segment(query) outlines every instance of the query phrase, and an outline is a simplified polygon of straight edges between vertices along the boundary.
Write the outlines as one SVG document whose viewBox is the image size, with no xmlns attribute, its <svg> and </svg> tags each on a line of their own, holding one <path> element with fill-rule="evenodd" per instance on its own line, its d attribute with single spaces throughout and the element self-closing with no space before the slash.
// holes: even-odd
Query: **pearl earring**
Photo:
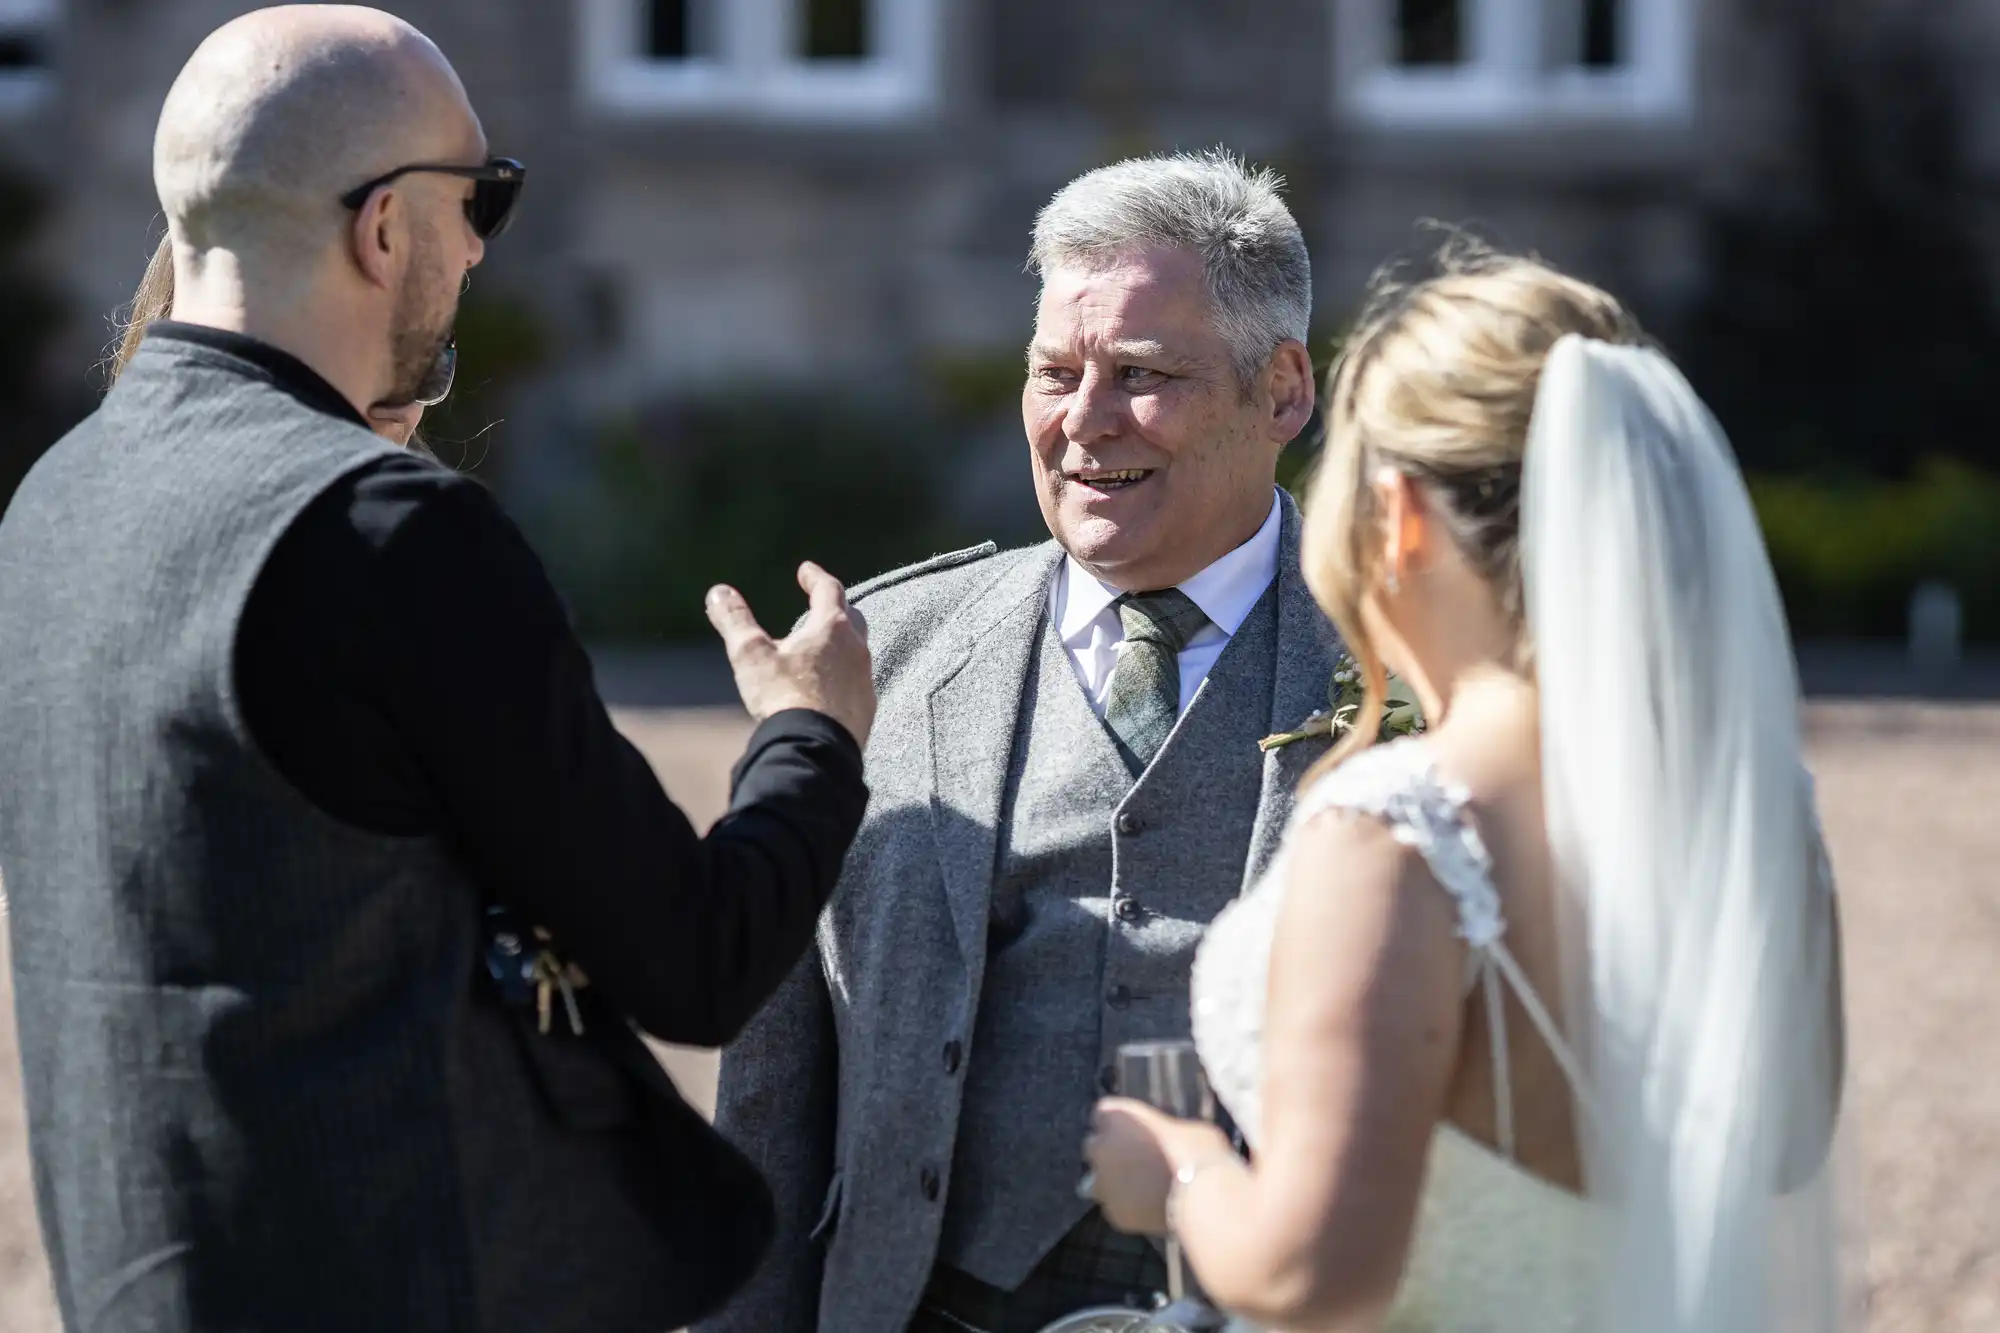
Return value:
<svg viewBox="0 0 2000 1333">
<path fill-rule="evenodd" d="M 1392 567 L 1386 574 L 1385 583 L 1386 591 L 1392 595 L 1400 593 L 1400 578 Z"/>
</svg>

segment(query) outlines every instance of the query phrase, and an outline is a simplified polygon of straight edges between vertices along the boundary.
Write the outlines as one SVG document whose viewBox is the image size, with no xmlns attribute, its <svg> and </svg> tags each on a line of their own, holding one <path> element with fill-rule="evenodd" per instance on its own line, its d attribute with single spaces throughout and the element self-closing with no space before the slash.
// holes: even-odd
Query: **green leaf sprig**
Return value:
<svg viewBox="0 0 2000 1333">
<path fill-rule="evenodd" d="M 1268 736 L 1259 741 L 1260 749 L 1266 753 L 1315 736 L 1330 736 L 1351 731 L 1365 701 L 1363 675 L 1357 662 L 1349 655 L 1342 654 L 1331 677 L 1328 708 L 1314 712 L 1294 730 Z M 1378 734 L 1382 741 L 1424 732 L 1425 722 L 1414 692 L 1393 673 L 1387 677 L 1386 698 Z"/>
</svg>

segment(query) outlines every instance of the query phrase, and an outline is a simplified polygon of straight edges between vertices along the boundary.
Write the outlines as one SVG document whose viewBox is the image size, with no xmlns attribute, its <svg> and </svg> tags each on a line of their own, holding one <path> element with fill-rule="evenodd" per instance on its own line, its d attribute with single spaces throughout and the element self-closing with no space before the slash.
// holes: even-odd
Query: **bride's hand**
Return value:
<svg viewBox="0 0 2000 1333">
<path fill-rule="evenodd" d="M 1111 1224 L 1122 1232 L 1150 1235 L 1167 1234 L 1166 1203 L 1176 1170 L 1185 1165 L 1232 1153 L 1228 1139 L 1214 1125 L 1177 1119 L 1135 1100 L 1111 1098 L 1098 1102 L 1084 1150 L 1093 1183 L 1092 1195 Z"/>
</svg>

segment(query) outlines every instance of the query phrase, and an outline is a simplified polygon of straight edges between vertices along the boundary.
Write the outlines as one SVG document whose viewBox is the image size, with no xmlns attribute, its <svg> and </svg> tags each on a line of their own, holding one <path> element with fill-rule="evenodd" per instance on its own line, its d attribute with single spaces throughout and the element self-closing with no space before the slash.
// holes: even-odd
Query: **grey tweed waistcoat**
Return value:
<svg viewBox="0 0 2000 1333">
<path fill-rule="evenodd" d="M 1188 978 L 1201 933 L 1239 887 L 1260 794 L 1256 781 L 1213 782 L 1217 747 L 1243 747 L 1242 765 L 1254 773 L 1259 758 L 1251 741 L 1270 713 L 1276 634 L 1276 598 L 1268 591 L 1227 647 L 1153 762 L 1135 783 L 1108 730 L 1092 709 L 1053 625 L 1046 616 L 1020 710 L 994 870 L 989 959 L 972 1041 L 939 1259 L 994 1286 L 1011 1290 L 1089 1210 L 1075 1193 L 1089 1116 L 1120 1044 L 1189 1035 Z M 1144 837 L 1146 827 L 1195 819 L 1205 826 L 1194 857 L 1155 855 Z"/>
<path fill-rule="evenodd" d="M 444 838 L 386 838 L 339 824 L 307 803 L 262 758 L 235 708 L 232 656 L 241 611 L 270 549 L 314 497 L 387 451 L 368 431 L 305 407 L 244 362 L 190 343 L 147 342 L 101 409 L 42 459 L 0 523 L 0 858 L 8 895 L 22 1058 L 38 1207 L 65 1325 L 78 1333 L 399 1333 L 518 1329 L 656 1333 L 703 1314 L 749 1273 L 769 1234 L 769 1200 L 752 1171 L 677 1100 L 628 1028 L 606 1014 L 587 1038 L 539 1043 L 480 976 L 481 896 Z"/>
</svg>

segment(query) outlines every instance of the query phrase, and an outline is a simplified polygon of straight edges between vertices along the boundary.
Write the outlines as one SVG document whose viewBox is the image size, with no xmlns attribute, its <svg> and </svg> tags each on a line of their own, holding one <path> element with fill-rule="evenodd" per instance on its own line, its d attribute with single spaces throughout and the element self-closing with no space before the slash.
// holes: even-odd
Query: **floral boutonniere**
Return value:
<svg viewBox="0 0 2000 1333">
<path fill-rule="evenodd" d="M 1311 714 L 1294 730 L 1265 737 L 1259 743 L 1260 749 L 1268 752 L 1310 737 L 1335 735 L 1354 729 L 1354 720 L 1364 702 L 1364 686 L 1360 667 L 1350 655 L 1342 654 L 1330 680 L 1329 707 Z M 1395 676 L 1387 676 L 1386 700 L 1379 729 L 1380 738 L 1384 740 L 1420 733 L 1425 729 L 1425 722 L 1413 691 Z"/>
</svg>

